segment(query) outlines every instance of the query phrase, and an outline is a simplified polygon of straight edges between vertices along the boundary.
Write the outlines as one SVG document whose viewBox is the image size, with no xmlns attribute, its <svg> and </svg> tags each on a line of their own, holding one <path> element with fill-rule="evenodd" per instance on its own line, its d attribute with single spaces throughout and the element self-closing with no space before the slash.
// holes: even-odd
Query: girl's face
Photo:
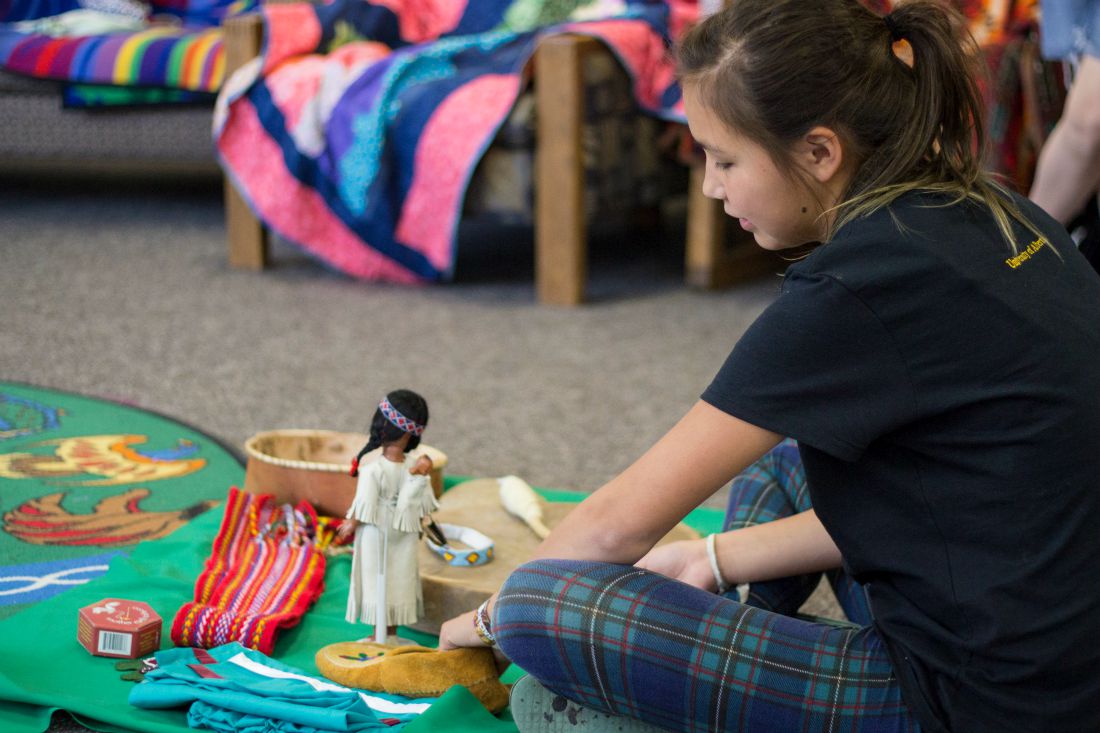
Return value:
<svg viewBox="0 0 1100 733">
<path fill-rule="evenodd" d="M 821 200 L 807 185 L 801 185 L 782 173 L 764 148 L 740 135 L 723 123 L 701 100 L 696 89 L 689 84 L 683 87 L 684 104 L 690 130 L 695 140 L 705 151 L 706 161 L 703 191 L 705 196 L 722 201 L 725 213 L 738 221 L 742 228 L 752 233 L 757 243 L 766 250 L 782 250 L 821 240 L 825 233 Z"/>
</svg>

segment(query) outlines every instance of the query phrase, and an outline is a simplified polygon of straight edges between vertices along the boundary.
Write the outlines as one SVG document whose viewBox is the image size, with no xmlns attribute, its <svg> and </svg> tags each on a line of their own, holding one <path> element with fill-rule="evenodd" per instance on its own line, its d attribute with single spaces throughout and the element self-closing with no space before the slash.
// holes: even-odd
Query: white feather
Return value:
<svg viewBox="0 0 1100 733">
<path fill-rule="evenodd" d="M 539 496 L 524 480 L 516 476 L 511 475 L 497 479 L 500 491 L 500 500 L 506 511 L 525 522 L 537 536 L 543 539 L 549 534 L 549 530 L 543 522 L 542 508 Z"/>
</svg>

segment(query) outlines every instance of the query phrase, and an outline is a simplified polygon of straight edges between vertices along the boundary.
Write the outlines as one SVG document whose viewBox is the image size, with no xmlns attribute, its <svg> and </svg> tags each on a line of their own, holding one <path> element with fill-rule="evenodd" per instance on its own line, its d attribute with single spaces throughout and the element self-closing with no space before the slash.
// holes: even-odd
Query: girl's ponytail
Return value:
<svg viewBox="0 0 1100 733">
<path fill-rule="evenodd" d="M 912 0 L 901 5 L 884 19 L 884 25 L 910 47 L 912 55 L 911 71 L 914 81 L 913 126 L 912 142 L 920 147 L 932 168 L 928 173 L 935 179 L 957 181 L 965 185 L 973 184 L 981 174 L 981 157 L 984 152 L 985 138 L 982 120 L 984 109 L 977 79 L 983 69 L 980 52 L 960 15 L 947 11 L 942 3 L 929 0 Z"/>
</svg>

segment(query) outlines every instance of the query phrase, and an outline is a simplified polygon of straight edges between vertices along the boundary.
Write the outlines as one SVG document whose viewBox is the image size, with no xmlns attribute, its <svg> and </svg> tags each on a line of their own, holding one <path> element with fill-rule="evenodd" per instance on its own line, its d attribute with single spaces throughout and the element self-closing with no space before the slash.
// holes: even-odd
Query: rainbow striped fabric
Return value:
<svg viewBox="0 0 1100 733">
<path fill-rule="evenodd" d="M 122 33 L 55 37 L 41 33 L 24 32 L 9 23 L 0 24 L 0 69 L 34 77 L 76 83 L 170 88 L 215 94 L 221 86 L 225 75 L 225 62 L 220 22 L 228 15 L 251 10 L 256 4 L 255 0 L 235 0 L 231 3 L 202 2 L 189 4 L 174 0 L 170 5 L 153 9 L 157 14 L 175 16 L 180 23 L 154 23 L 139 31 Z M 6 20 L 27 20 L 28 9 L 9 7 L 0 17 Z M 46 10 L 57 13 L 70 9 L 63 3 L 48 3 Z"/>
<path fill-rule="evenodd" d="M 172 623 L 171 638 L 176 645 L 209 648 L 235 641 L 266 654 L 271 654 L 278 630 L 296 625 L 309 607 L 319 598 L 324 586 L 325 558 L 316 541 L 317 516 L 312 507 L 304 502 L 293 508 L 288 505 L 277 505 L 270 495 L 254 495 L 232 487 L 229 492 L 222 523 L 204 570 L 196 582 L 195 600 L 181 607 Z"/>
</svg>

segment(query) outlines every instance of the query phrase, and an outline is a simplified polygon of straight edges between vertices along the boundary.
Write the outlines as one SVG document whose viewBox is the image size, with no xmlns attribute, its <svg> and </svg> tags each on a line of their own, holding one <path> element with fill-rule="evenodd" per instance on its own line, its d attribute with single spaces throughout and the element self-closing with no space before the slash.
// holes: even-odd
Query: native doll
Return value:
<svg viewBox="0 0 1100 733">
<path fill-rule="evenodd" d="M 346 617 L 348 621 L 375 625 L 375 642 L 384 643 L 397 626 L 415 623 L 423 614 L 423 603 L 418 564 L 419 541 L 423 518 L 438 507 L 428 478 L 433 463 L 425 456 L 411 458 L 408 453 L 418 446 L 428 419 L 428 406 L 423 398 L 410 390 L 395 390 L 382 399 L 372 419 L 368 442 L 353 461 L 351 473 L 358 478 L 356 493 L 340 531 L 345 536 L 354 531 L 353 559 Z M 360 466 L 362 456 L 381 447 L 378 457 Z"/>
</svg>

